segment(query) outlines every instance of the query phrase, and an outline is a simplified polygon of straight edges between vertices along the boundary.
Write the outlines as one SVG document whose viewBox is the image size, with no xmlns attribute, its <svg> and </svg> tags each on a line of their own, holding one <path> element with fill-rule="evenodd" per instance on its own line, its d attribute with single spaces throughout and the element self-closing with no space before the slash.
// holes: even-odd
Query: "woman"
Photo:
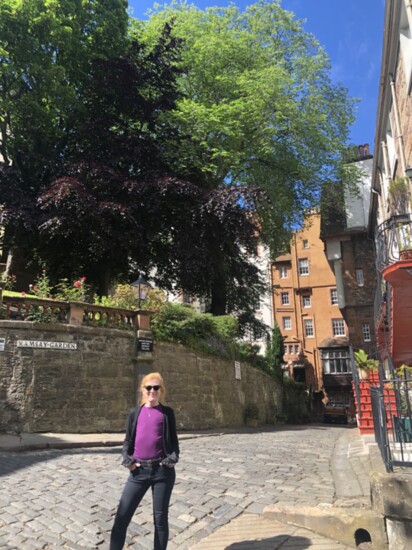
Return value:
<svg viewBox="0 0 412 550">
<path fill-rule="evenodd" d="M 140 387 L 142 397 L 140 407 L 131 409 L 127 423 L 126 434 L 122 450 L 123 460 L 122 464 L 129 469 L 130 473 L 122 494 L 112 530 L 111 537 L 110 550 L 121 550 L 124 546 L 127 528 L 139 504 L 149 487 L 152 489 L 154 522 L 155 529 L 154 550 L 166 550 L 168 541 L 168 509 L 171 495 L 175 480 L 175 472 L 174 467 L 179 457 L 179 445 L 176 430 L 176 424 L 173 409 L 162 404 L 166 394 L 164 381 L 160 373 L 150 373 L 143 378 Z"/>
</svg>

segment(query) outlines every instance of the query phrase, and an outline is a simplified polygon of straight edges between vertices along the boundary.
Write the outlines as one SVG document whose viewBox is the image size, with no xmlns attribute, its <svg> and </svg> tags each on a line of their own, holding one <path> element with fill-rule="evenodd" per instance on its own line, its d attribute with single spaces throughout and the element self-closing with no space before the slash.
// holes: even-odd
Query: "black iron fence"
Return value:
<svg viewBox="0 0 412 550">
<path fill-rule="evenodd" d="M 403 259 L 412 259 L 412 213 L 404 213 L 392 216 L 383 222 L 378 228 L 376 240 L 377 268 L 379 273 L 389 265 Z"/>
<path fill-rule="evenodd" d="M 380 386 L 371 387 L 370 391 L 374 424 L 375 438 L 380 450 L 385 465 L 388 472 L 393 471 L 393 466 L 412 467 L 412 377 L 407 373 L 399 371 L 391 375 L 390 379 L 381 379 Z"/>
</svg>

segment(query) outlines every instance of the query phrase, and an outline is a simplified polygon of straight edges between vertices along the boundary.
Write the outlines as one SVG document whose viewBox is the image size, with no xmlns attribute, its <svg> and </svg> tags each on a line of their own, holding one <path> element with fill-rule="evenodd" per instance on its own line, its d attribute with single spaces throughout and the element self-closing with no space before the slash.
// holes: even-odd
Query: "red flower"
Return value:
<svg viewBox="0 0 412 550">
<path fill-rule="evenodd" d="M 80 278 L 80 281 L 84 282 L 86 279 L 86 277 L 84 276 Z"/>
<path fill-rule="evenodd" d="M 24 292 L 21 292 L 22 297 L 23 296 L 26 296 L 26 292 L 22 291 Z"/>
<path fill-rule="evenodd" d="M 78 281 L 74 282 L 74 287 L 79 288 L 82 286 L 82 281 Z"/>
</svg>

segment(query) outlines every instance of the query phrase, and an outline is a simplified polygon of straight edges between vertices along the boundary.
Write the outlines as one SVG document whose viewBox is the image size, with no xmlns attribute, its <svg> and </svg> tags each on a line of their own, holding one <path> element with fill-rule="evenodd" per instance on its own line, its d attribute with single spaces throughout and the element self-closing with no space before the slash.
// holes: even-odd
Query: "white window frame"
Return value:
<svg viewBox="0 0 412 550">
<path fill-rule="evenodd" d="M 332 332 L 334 337 L 341 337 L 346 336 L 346 331 L 344 319 L 336 318 L 332 320 Z"/>
<path fill-rule="evenodd" d="M 364 272 L 362 268 L 356 268 L 355 271 L 356 278 L 357 284 L 360 288 L 361 287 L 365 286 L 364 276 Z"/>
<path fill-rule="evenodd" d="M 349 350 L 345 349 L 335 350 L 329 349 L 321 350 L 321 354 L 322 368 L 324 374 L 332 375 L 347 374 L 351 373 Z"/>
<path fill-rule="evenodd" d="M 313 319 L 305 319 L 304 322 L 305 337 L 310 338 L 314 337 L 314 328 Z"/>
<path fill-rule="evenodd" d="M 288 277 L 288 268 L 285 266 L 280 266 L 279 269 L 279 278 L 282 279 L 287 279 Z"/>
<path fill-rule="evenodd" d="M 285 317 L 282 317 L 282 321 L 283 329 L 286 330 L 292 330 L 292 318 L 289 316 Z"/>
<path fill-rule="evenodd" d="M 371 334 L 370 325 L 365 323 L 366 324 L 362 324 L 362 328 L 363 340 L 365 342 L 371 342 Z"/>
<path fill-rule="evenodd" d="M 288 291 L 282 291 L 281 294 L 281 304 L 284 305 L 290 305 L 290 296 Z"/>
<path fill-rule="evenodd" d="M 294 353 L 297 355 L 299 355 L 300 351 L 300 346 L 299 344 L 295 344 L 294 349 Z"/>
<path fill-rule="evenodd" d="M 307 239 L 303 239 L 302 241 L 302 245 L 303 249 L 308 249 L 309 247 L 309 241 Z"/>
<path fill-rule="evenodd" d="M 301 258 L 299 259 L 298 260 L 298 265 L 299 275 L 302 276 L 308 276 L 309 274 L 309 262 L 308 258 Z"/>
<path fill-rule="evenodd" d="M 330 289 L 330 297 L 331 305 L 338 305 L 338 295 L 337 290 L 335 287 L 334 289 Z"/>
<path fill-rule="evenodd" d="M 312 307 L 312 303 L 311 302 L 312 298 L 310 294 L 302 294 L 302 307 L 304 308 L 308 308 Z M 305 303 L 306 299 L 308 302 L 309 303 Z"/>
</svg>

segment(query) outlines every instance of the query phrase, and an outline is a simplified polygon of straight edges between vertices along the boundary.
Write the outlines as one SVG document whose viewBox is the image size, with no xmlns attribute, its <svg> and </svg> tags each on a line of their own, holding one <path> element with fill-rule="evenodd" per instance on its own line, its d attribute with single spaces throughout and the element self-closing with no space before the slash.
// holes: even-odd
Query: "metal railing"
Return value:
<svg viewBox="0 0 412 550">
<path fill-rule="evenodd" d="M 370 387 L 375 437 L 388 473 L 392 472 L 394 466 L 407 467 L 412 467 L 412 378 L 396 372 L 389 379 L 381 380 L 380 387 Z"/>
<path fill-rule="evenodd" d="M 376 252 L 377 256 L 376 261 L 379 273 L 388 266 L 400 260 L 407 259 L 412 259 L 412 214 L 408 212 L 401 214 L 393 215 L 378 226 L 376 238 Z"/>
</svg>

